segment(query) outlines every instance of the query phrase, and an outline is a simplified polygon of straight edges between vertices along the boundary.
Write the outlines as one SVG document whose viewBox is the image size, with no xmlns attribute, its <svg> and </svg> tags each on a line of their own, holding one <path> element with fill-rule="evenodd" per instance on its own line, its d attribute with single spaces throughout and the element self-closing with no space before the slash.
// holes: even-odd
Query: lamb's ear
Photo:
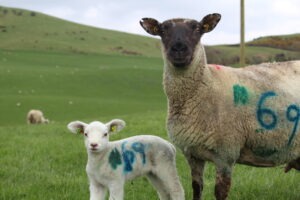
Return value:
<svg viewBox="0 0 300 200">
<path fill-rule="evenodd" d="M 111 122 L 106 123 L 106 125 L 108 129 L 110 134 L 112 133 L 116 133 L 123 129 L 125 127 L 126 123 L 122 120 L 118 119 L 114 119 L 114 120 L 109 121 Z"/>
<path fill-rule="evenodd" d="M 144 29 L 147 32 L 152 35 L 160 35 L 161 30 L 160 25 L 160 23 L 156 20 L 152 18 L 142 18 L 142 20 L 140 20 L 140 24 Z"/>
<path fill-rule="evenodd" d="M 83 134 L 85 129 L 88 124 L 85 123 L 80 121 L 72 121 L 74 122 L 70 122 L 67 126 L 67 127 L 72 133 L 76 134 L 78 133 Z"/>
<path fill-rule="evenodd" d="M 220 20 L 221 19 L 221 15 L 217 13 L 213 13 L 213 14 L 206 15 L 200 22 L 199 25 L 200 23 L 200 30 L 202 33 L 206 33 L 212 31 L 216 26 Z"/>
</svg>

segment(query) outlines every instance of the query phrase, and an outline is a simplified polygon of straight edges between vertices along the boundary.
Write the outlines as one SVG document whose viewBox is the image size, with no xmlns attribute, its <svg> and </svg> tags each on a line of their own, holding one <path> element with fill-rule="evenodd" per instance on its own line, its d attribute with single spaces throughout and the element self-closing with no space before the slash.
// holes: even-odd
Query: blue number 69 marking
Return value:
<svg viewBox="0 0 300 200">
<path fill-rule="evenodd" d="M 274 129 L 277 124 L 277 117 L 274 111 L 268 108 L 264 107 L 263 108 L 263 103 L 265 102 L 268 97 L 276 96 L 276 93 L 272 91 L 270 91 L 262 94 L 260 100 L 259 98 L 258 106 L 256 114 L 259 124 L 264 128 L 268 130 Z M 273 117 L 271 118 L 273 119 L 269 122 L 265 122 L 264 120 L 264 116 L 266 115 Z"/>
<path fill-rule="evenodd" d="M 275 128 L 277 124 L 277 118 L 278 118 L 275 112 L 269 108 L 267 108 L 263 105 L 267 98 L 271 97 L 276 96 L 276 93 L 272 91 L 269 91 L 262 94 L 258 102 L 258 105 L 256 113 L 257 119 L 260 125 L 264 128 L 268 130 L 271 130 Z M 296 105 L 292 104 L 293 105 L 289 105 L 286 111 L 286 116 L 287 120 L 295 124 L 292 131 L 289 137 L 287 145 L 290 146 L 295 138 L 297 132 L 300 119 L 300 107 Z M 270 116 L 271 120 L 266 122 L 264 116 Z"/>
<path fill-rule="evenodd" d="M 287 109 L 286 116 L 289 121 L 294 123 L 294 126 L 291 134 L 288 141 L 288 146 L 290 146 L 291 145 L 294 138 L 296 134 L 296 130 L 297 131 L 300 118 L 300 107 L 299 107 L 296 105 L 290 105 Z"/>
</svg>

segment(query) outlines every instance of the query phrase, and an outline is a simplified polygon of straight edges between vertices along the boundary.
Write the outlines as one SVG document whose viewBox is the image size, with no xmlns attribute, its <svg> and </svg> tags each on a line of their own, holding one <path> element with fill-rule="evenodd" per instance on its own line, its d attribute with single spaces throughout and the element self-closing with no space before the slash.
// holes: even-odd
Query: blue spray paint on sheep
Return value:
<svg viewBox="0 0 300 200">
<path fill-rule="evenodd" d="M 276 97 L 277 95 L 274 91 L 269 91 L 262 94 L 258 102 L 257 108 L 256 115 L 258 121 L 261 126 L 262 127 L 267 130 L 271 130 L 275 129 L 278 123 L 278 116 L 275 111 L 270 108 L 265 107 L 264 104 L 267 99 L 272 97 Z M 297 133 L 299 123 L 300 119 L 300 107 L 295 104 L 292 104 L 287 107 L 286 114 L 286 119 L 290 122 L 294 123 L 294 125 L 291 133 L 290 133 L 287 145 L 290 146 L 293 144 L 293 140 L 294 140 Z M 269 116 L 272 120 L 267 121 L 265 120 L 265 116 Z"/>
<path fill-rule="evenodd" d="M 263 93 L 262 93 L 258 101 L 257 106 L 256 113 L 256 117 L 260 126 L 263 128 L 259 129 L 255 129 L 257 133 L 263 133 L 265 129 L 266 130 L 273 130 L 277 128 L 279 122 L 278 121 L 278 115 L 275 110 L 271 109 L 270 107 L 266 107 L 265 104 L 266 102 L 271 100 L 271 98 L 274 98 L 278 96 L 274 91 L 268 91 Z M 295 104 L 292 104 L 287 107 L 286 112 L 286 120 L 289 122 L 294 123 L 293 127 L 288 139 L 287 146 L 291 146 L 297 134 L 300 118 L 300 106 Z M 234 84 L 236 85 L 233 85 L 233 94 L 234 102 L 235 106 L 240 105 L 245 105 L 249 103 L 249 93 L 246 87 L 238 84 Z"/>
<path fill-rule="evenodd" d="M 236 85 L 233 85 L 233 92 L 234 102 L 236 106 L 239 105 L 245 105 L 249 103 L 249 94 L 247 88 L 238 84 L 234 84 Z"/>
</svg>

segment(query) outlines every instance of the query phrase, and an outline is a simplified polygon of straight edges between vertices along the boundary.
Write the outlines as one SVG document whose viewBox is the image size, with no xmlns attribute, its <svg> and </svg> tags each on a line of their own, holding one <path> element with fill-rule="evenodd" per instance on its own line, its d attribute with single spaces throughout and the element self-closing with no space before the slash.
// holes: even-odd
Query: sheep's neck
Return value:
<svg viewBox="0 0 300 200">
<path fill-rule="evenodd" d="M 164 79 L 164 89 L 168 97 L 169 103 L 183 103 L 191 99 L 196 96 L 198 96 L 200 92 L 203 97 L 207 91 L 209 94 L 209 85 L 211 84 L 210 77 L 210 72 L 207 66 L 206 58 L 204 48 L 199 44 L 196 48 L 194 55 L 194 58 L 191 64 L 184 69 L 179 69 L 175 67 L 165 58 Z"/>
<path fill-rule="evenodd" d="M 185 143 L 192 145 L 197 142 L 193 134 L 195 132 L 206 132 L 212 129 L 207 122 L 212 119 L 201 118 L 199 115 L 208 116 L 209 108 L 212 106 L 211 97 L 213 93 L 213 88 L 211 72 L 207 66 L 204 49 L 199 48 L 194 57 L 194 62 L 184 70 L 177 71 L 173 66 L 168 65 L 168 61 L 165 62 L 164 82 L 164 88 L 168 98 L 168 128 L 169 136 L 174 143 L 180 147 L 185 147 Z M 193 127 L 193 123 L 196 123 L 195 120 L 201 125 L 198 127 Z M 209 143 L 208 146 L 212 146 Z"/>
</svg>

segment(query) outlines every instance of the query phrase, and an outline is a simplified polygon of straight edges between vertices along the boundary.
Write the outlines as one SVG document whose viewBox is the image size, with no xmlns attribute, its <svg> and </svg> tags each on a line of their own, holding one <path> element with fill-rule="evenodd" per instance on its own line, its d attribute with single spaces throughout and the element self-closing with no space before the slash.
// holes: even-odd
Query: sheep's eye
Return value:
<svg viewBox="0 0 300 200">
<path fill-rule="evenodd" d="M 199 26 L 198 27 L 197 23 L 192 23 L 191 25 L 191 29 L 198 32 L 200 31 Z"/>
<path fill-rule="evenodd" d="M 107 137 L 108 133 L 106 133 L 105 132 L 104 137 Z"/>
<path fill-rule="evenodd" d="M 168 32 L 169 26 L 170 25 L 166 24 L 164 26 L 163 24 L 160 28 L 161 30 L 161 34 L 166 34 Z"/>
<path fill-rule="evenodd" d="M 87 133 L 83 133 L 85 134 L 83 135 L 87 137 L 89 135 Z"/>
</svg>

